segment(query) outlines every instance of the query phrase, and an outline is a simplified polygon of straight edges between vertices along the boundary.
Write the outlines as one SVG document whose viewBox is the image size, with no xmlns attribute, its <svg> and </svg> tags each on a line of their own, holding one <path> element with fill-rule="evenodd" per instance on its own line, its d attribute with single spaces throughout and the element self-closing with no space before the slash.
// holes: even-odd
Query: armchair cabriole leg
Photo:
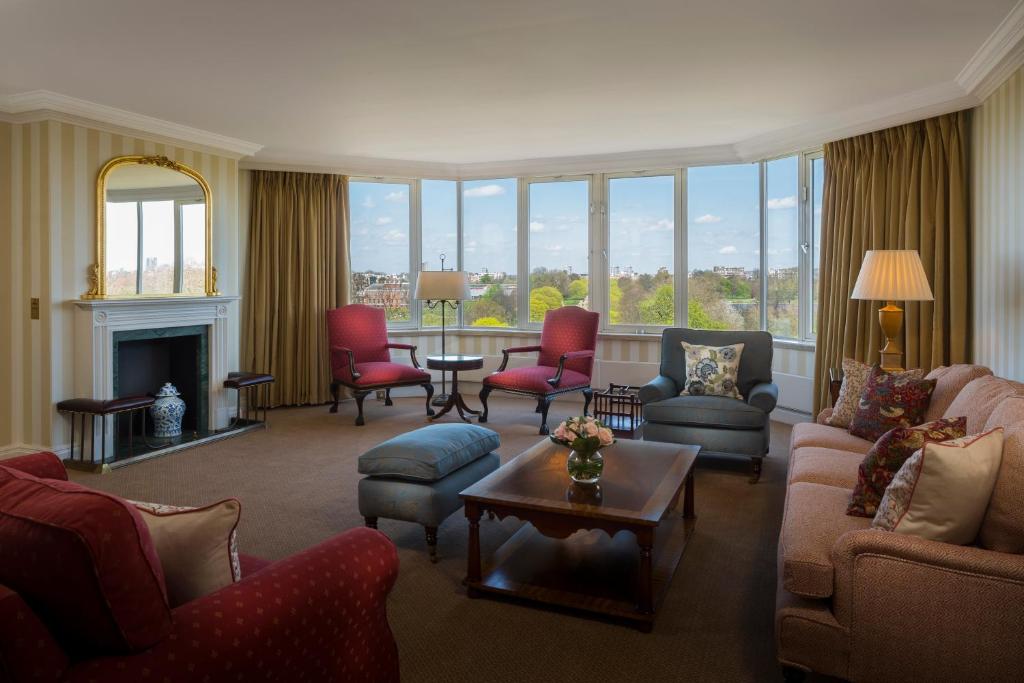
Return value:
<svg viewBox="0 0 1024 683">
<path fill-rule="evenodd" d="M 487 399 L 493 388 L 485 385 L 480 392 L 479 396 L 482 406 L 482 411 L 479 416 L 478 421 L 481 423 L 486 423 L 488 418 L 488 408 Z"/>
<path fill-rule="evenodd" d="M 753 457 L 751 460 L 751 476 L 749 482 L 751 484 L 757 484 L 761 476 L 763 459 L 762 457 Z"/>
<path fill-rule="evenodd" d="M 431 405 L 432 397 L 434 393 L 434 387 L 432 383 L 427 382 L 421 385 L 424 389 L 426 393 L 426 416 L 433 416 L 435 413 Z"/>
<path fill-rule="evenodd" d="M 331 383 L 330 390 L 333 398 L 333 402 L 329 410 L 329 412 L 333 414 L 338 412 L 338 408 L 340 397 L 340 383 L 335 381 Z"/>
<path fill-rule="evenodd" d="M 355 422 L 355 426 L 363 426 L 365 423 L 363 412 L 363 403 L 365 398 L 369 392 L 357 391 L 354 395 L 357 406 L 358 413 Z"/>
<path fill-rule="evenodd" d="M 589 410 L 593 397 L 593 391 L 590 387 L 583 390 L 584 400 L 584 407 L 583 412 L 584 416 L 589 415 Z"/>
<path fill-rule="evenodd" d="M 549 407 L 552 399 L 550 398 L 543 398 L 540 403 L 541 423 L 539 431 L 539 435 L 547 435 L 549 431 L 547 423 Z"/>
<path fill-rule="evenodd" d="M 437 527 L 425 526 L 426 540 L 431 564 L 437 562 Z"/>
</svg>

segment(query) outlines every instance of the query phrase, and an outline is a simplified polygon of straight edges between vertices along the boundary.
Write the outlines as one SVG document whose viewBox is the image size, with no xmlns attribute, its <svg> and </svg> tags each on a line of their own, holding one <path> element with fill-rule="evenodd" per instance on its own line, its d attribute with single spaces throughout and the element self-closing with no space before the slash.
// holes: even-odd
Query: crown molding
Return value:
<svg viewBox="0 0 1024 683">
<path fill-rule="evenodd" d="M 972 57 L 957 76 L 956 81 L 965 91 L 975 96 L 982 102 L 1019 68 L 1024 65 L 1024 0 L 1020 0 L 1008 14 Z"/>
<path fill-rule="evenodd" d="M 22 123 L 43 120 L 59 120 L 71 123 L 91 125 L 99 124 L 105 128 L 114 132 L 128 131 L 157 137 L 168 141 L 185 143 L 228 153 L 236 157 L 250 156 L 262 149 L 262 145 L 148 116 L 45 90 L 36 90 L 28 92 L 0 97 L 0 112 L 6 114 L 5 120 L 12 123 Z"/>
</svg>

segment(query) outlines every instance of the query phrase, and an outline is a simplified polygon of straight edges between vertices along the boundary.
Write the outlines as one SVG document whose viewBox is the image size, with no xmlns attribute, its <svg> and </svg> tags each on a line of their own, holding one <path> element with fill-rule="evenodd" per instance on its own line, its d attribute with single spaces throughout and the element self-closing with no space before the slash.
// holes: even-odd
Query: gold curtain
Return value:
<svg viewBox="0 0 1024 683">
<path fill-rule="evenodd" d="M 876 311 L 885 303 L 849 299 L 865 252 L 874 249 L 915 249 L 919 252 L 935 298 L 934 302 L 896 302 L 905 308 L 903 343 L 905 367 L 930 369 L 943 364 L 968 362 L 970 351 L 970 233 L 968 165 L 969 111 L 962 111 L 826 144 L 824 148 L 825 181 L 824 186 L 819 296 L 820 307 L 815 366 L 814 411 L 828 405 L 829 368 L 839 368 L 844 357 L 875 363 L 883 341 Z"/>
<path fill-rule="evenodd" d="M 270 406 L 324 403 L 329 400 L 330 369 L 325 311 L 347 303 L 350 274 L 347 246 L 349 242 L 347 178 L 335 175 L 264 171 L 253 171 L 251 186 L 251 209 L 243 339 L 242 366 L 249 370 L 267 372 L 275 376 L 270 398 Z"/>
</svg>

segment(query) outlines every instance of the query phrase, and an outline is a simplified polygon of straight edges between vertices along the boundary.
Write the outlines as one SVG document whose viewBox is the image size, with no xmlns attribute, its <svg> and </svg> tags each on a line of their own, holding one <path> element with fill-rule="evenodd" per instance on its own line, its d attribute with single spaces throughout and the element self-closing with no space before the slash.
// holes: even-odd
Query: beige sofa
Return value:
<svg viewBox="0 0 1024 683">
<path fill-rule="evenodd" d="M 972 546 L 958 546 L 872 529 L 870 519 L 847 516 L 845 512 L 861 461 L 873 444 L 824 423 L 828 409 L 814 422 L 794 426 L 786 501 L 780 537 L 776 622 L 777 653 L 787 680 L 799 680 L 807 670 L 853 681 L 1024 681 L 1024 385 L 997 377 L 981 366 L 961 365 L 939 368 L 928 375 L 938 380 L 927 419 L 966 415 L 969 434 L 1000 426 L 1006 428 L 1003 462 L 979 538 Z"/>
</svg>

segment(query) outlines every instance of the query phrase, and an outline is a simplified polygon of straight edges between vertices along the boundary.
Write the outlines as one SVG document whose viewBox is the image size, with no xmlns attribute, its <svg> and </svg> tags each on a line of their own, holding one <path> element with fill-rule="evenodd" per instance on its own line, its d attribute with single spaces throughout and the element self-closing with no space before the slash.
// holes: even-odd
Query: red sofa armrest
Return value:
<svg viewBox="0 0 1024 683">
<path fill-rule="evenodd" d="M 0 584 L 0 681 L 58 681 L 63 679 L 69 665 L 67 657 L 48 630 L 20 595 Z"/>
<path fill-rule="evenodd" d="M 412 344 L 394 343 L 389 342 L 386 346 L 389 349 L 409 350 L 413 366 L 416 368 L 420 368 L 416 355 L 417 346 Z"/>
<path fill-rule="evenodd" d="M 496 372 L 503 372 L 506 368 L 509 361 L 510 354 L 515 353 L 540 352 L 542 347 L 539 345 L 531 345 L 533 346 L 511 347 L 502 350 L 503 358 L 501 363 Z"/>
<path fill-rule="evenodd" d="M 30 474 L 36 477 L 44 479 L 53 479 L 65 481 L 69 478 L 60 458 L 53 453 L 44 451 L 36 453 L 0 460 L 0 465 L 9 468 Z"/>
<path fill-rule="evenodd" d="M 174 627 L 170 636 L 146 652 L 126 657 L 106 657 L 82 662 L 74 667 L 71 681 L 121 683 L 149 680 L 157 681 L 248 680 L 399 681 L 398 650 L 386 618 L 386 600 L 398 574 L 398 560 L 395 546 L 381 532 L 358 527 L 275 563 L 237 583 L 173 610 Z"/>
</svg>

